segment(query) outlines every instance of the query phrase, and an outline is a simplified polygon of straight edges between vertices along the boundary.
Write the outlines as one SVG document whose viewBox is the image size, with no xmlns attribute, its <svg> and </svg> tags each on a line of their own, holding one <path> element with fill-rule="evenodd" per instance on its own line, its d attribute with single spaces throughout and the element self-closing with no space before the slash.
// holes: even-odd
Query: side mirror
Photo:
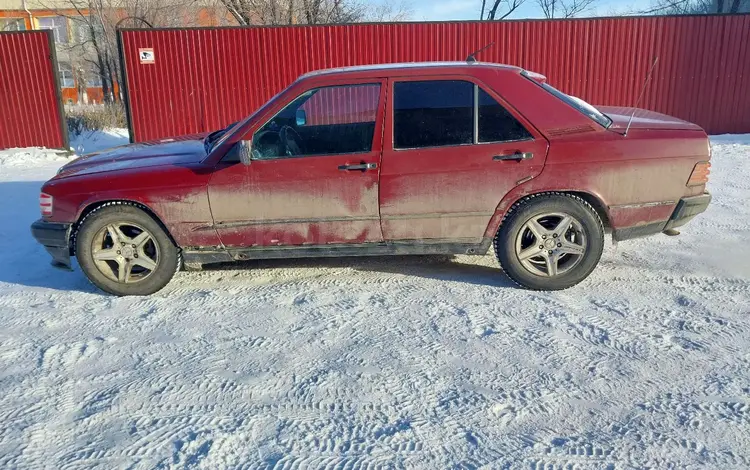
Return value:
<svg viewBox="0 0 750 470">
<path fill-rule="evenodd" d="M 299 108 L 296 112 L 296 125 L 298 126 L 302 126 L 306 125 L 306 113 L 304 109 Z"/>
<path fill-rule="evenodd" d="M 251 141 L 242 140 L 235 143 L 228 153 L 226 157 L 226 161 L 238 161 L 245 165 L 250 165 L 252 158 L 252 146 Z"/>
</svg>

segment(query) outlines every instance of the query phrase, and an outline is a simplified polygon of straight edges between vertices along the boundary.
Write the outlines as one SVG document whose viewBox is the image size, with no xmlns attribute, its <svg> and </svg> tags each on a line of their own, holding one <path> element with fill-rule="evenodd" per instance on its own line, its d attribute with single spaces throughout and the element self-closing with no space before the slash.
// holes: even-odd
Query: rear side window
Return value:
<svg viewBox="0 0 750 470">
<path fill-rule="evenodd" d="M 478 139 L 479 143 L 499 142 L 523 140 L 532 138 L 531 134 L 501 105 L 492 97 L 486 92 L 478 87 Z"/>
<path fill-rule="evenodd" d="M 469 144 L 473 142 L 473 84 L 465 81 L 411 81 L 394 83 L 394 148 L 417 148 Z"/>
<path fill-rule="evenodd" d="M 401 149 L 450 146 L 480 143 L 502 142 L 531 139 L 531 135 L 505 108 L 486 92 L 476 85 L 467 81 L 435 81 L 422 81 L 396 82 L 394 86 L 394 148 Z"/>
</svg>

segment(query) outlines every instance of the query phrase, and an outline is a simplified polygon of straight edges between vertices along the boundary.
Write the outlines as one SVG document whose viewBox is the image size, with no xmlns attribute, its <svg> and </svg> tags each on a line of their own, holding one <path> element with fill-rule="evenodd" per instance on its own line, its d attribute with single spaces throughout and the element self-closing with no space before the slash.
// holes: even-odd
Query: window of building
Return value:
<svg viewBox="0 0 750 470">
<path fill-rule="evenodd" d="M 102 87 L 102 82 L 101 75 L 95 67 L 93 67 L 86 71 L 86 87 Z"/>
<path fill-rule="evenodd" d="M 434 147 L 520 140 L 531 138 L 527 130 L 501 105 L 481 88 L 468 81 L 420 81 L 398 82 L 394 84 L 394 148 L 400 149 Z M 475 115 L 476 121 L 477 135 L 475 135 Z"/>
<path fill-rule="evenodd" d="M 87 22 L 80 19 L 72 19 L 71 22 L 72 30 L 72 34 L 74 38 L 78 43 L 83 44 L 87 42 L 91 39 L 91 31 L 89 26 Z"/>
<path fill-rule="evenodd" d="M 57 16 L 55 17 L 45 17 L 37 18 L 38 24 L 40 29 L 49 29 L 53 31 L 56 43 L 63 44 L 69 43 L 67 19 L 64 17 Z"/>
<path fill-rule="evenodd" d="M 5 19 L 0 19 L 0 31 L 24 31 L 26 28 L 24 19 L 20 18 L 7 18 Z"/>
<path fill-rule="evenodd" d="M 72 69 L 70 63 L 60 62 L 58 64 L 59 70 L 60 84 L 62 88 L 75 88 L 75 82 Z"/>
<path fill-rule="evenodd" d="M 294 100 L 262 127 L 253 138 L 253 153 L 256 158 L 271 158 L 342 154 L 368 152 L 372 147 L 376 118 L 380 96 L 380 84 L 365 84 L 316 88 L 306 92 Z"/>
</svg>

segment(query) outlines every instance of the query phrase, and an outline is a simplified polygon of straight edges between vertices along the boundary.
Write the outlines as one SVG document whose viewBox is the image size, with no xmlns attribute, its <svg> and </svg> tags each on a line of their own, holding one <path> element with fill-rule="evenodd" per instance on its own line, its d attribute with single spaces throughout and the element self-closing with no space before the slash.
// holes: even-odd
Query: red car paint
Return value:
<svg viewBox="0 0 750 470">
<path fill-rule="evenodd" d="M 54 198 L 54 213 L 44 219 L 50 222 L 76 223 L 86 211 L 106 201 L 122 200 L 140 203 L 160 220 L 180 247 L 186 249 L 318 245 L 421 240 L 478 243 L 494 236 L 506 212 L 519 199 L 535 193 L 557 191 L 578 193 L 595 206 L 617 240 L 655 232 L 646 227 L 664 227 L 680 198 L 702 194 L 706 185 L 686 186 L 695 165 L 710 158 L 706 133 L 694 124 L 649 111 L 637 110 L 627 135 L 623 135 L 633 109 L 599 107 L 614 123 L 607 129 L 522 75 L 520 68 L 490 64 L 436 63 L 359 67 L 318 72 L 304 76 L 224 135 L 207 155 L 200 135 L 126 146 L 73 161 L 41 189 Z M 255 132 L 287 104 L 306 91 L 317 87 L 352 84 L 381 84 L 372 150 L 366 153 L 258 160 L 246 165 L 221 161 L 237 142 L 251 139 Z M 413 80 L 461 80 L 475 83 L 506 108 L 534 137 L 523 141 L 398 150 L 393 146 L 394 128 L 391 96 L 395 82 Z M 532 153 L 534 158 L 518 161 L 494 161 L 493 156 L 517 152 Z M 339 165 L 375 164 L 370 171 L 340 171 Z"/>
</svg>

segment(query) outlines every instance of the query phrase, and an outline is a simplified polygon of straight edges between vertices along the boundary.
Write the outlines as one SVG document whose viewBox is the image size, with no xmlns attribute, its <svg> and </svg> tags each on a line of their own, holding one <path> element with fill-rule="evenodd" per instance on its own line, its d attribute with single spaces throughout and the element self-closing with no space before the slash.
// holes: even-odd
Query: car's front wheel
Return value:
<svg viewBox="0 0 750 470">
<path fill-rule="evenodd" d="M 124 203 L 116 203 L 95 209 L 82 220 L 76 235 L 75 248 L 79 264 L 86 275 L 93 284 L 106 292 L 116 295 L 149 295 L 163 288 L 171 279 L 180 266 L 180 253 L 160 224 L 140 208 Z"/>
<path fill-rule="evenodd" d="M 602 254 L 604 242 L 604 232 L 601 219 L 593 207 L 577 196 L 563 193 L 546 193 L 524 199 L 513 206 L 504 220 L 495 238 L 495 251 L 502 268 L 511 279 L 523 287 L 535 290 L 558 290 L 570 287 L 584 280 L 595 268 Z"/>
</svg>

